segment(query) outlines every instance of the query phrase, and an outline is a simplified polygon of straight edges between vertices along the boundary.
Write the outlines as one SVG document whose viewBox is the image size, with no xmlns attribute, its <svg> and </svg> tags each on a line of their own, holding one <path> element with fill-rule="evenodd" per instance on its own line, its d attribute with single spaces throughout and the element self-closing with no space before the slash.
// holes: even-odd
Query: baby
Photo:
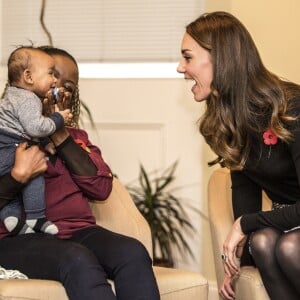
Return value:
<svg viewBox="0 0 300 300">
<path fill-rule="evenodd" d="M 52 134 L 63 126 L 71 117 L 70 110 L 58 111 L 53 113 L 49 118 L 42 115 L 42 102 L 50 90 L 55 88 L 57 80 L 54 75 L 54 62 L 53 58 L 41 50 L 33 47 L 27 47 L 21 46 L 11 53 L 8 62 L 8 81 L 9 85 L 4 96 L 0 101 L 0 174 L 4 174 L 10 172 L 13 166 L 14 162 L 15 151 L 18 144 L 25 141 L 30 145 L 35 144 L 48 147 L 53 150 L 50 146 L 48 136 Z M 58 230 L 55 224 L 47 220 L 45 213 L 45 194 L 44 177 L 40 175 L 29 182 L 23 189 L 21 195 L 1 208 L 0 213 L 0 218 L 4 223 L 7 229 L 12 235 L 36 232 L 44 232 L 50 234 L 57 234 Z M 26 221 L 22 219 L 23 206 L 26 214 Z"/>
</svg>

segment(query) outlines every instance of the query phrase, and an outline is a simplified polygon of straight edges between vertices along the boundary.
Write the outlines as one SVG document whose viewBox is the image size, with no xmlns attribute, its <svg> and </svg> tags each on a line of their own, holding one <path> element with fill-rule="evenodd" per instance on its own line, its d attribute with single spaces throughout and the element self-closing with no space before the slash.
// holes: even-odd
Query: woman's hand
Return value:
<svg viewBox="0 0 300 300">
<path fill-rule="evenodd" d="M 58 99 L 55 101 L 52 91 L 52 90 L 47 93 L 47 98 L 44 99 L 43 104 L 43 115 L 48 116 L 54 112 L 63 111 L 70 108 L 72 94 L 61 87 L 58 92 Z M 69 135 L 68 130 L 64 127 L 62 127 L 62 128 L 53 133 L 50 138 L 54 145 L 57 146 L 61 144 Z M 70 117 L 73 115 L 69 113 Z"/>
<path fill-rule="evenodd" d="M 53 113 L 55 112 L 55 101 L 52 89 L 48 91 L 47 96 L 47 97 L 43 99 L 42 104 L 42 114 L 47 117 L 48 117 Z"/>
<path fill-rule="evenodd" d="M 55 112 L 62 111 L 63 111 L 70 108 L 72 93 L 68 92 L 63 88 L 59 88 L 58 95 L 57 93 L 58 98 L 57 101 L 54 97 L 52 90 L 48 91 L 47 96 L 42 102 L 43 106 L 43 114 L 44 116 L 48 116 Z"/>
<path fill-rule="evenodd" d="M 62 110 L 70 109 L 71 105 L 71 102 L 72 94 L 64 89 L 65 88 L 59 88 L 58 94 L 58 98 L 56 102 L 57 107 L 59 111 L 64 111 Z"/>
<path fill-rule="evenodd" d="M 232 277 L 225 274 L 225 276 L 219 292 L 222 297 L 227 300 L 235 299 L 235 293 L 233 289 L 232 282 Z"/>
<path fill-rule="evenodd" d="M 223 257 L 224 264 L 224 268 L 225 272 L 228 276 L 232 276 L 238 273 L 239 272 L 239 268 L 235 262 L 235 258 L 236 256 L 241 254 L 241 251 L 237 251 L 238 246 L 242 245 L 245 241 L 245 235 L 242 231 L 241 229 L 240 220 L 242 218 L 238 218 L 234 223 L 224 243 L 223 247 L 224 259 Z"/>
<path fill-rule="evenodd" d="M 13 178 L 17 181 L 21 183 L 25 183 L 32 178 L 40 174 L 45 172 L 47 169 L 47 159 L 45 153 L 40 150 L 38 146 L 32 146 L 27 149 L 27 144 L 25 141 L 24 143 L 20 143 L 16 150 L 15 163 L 12 169 L 11 174 Z"/>
</svg>

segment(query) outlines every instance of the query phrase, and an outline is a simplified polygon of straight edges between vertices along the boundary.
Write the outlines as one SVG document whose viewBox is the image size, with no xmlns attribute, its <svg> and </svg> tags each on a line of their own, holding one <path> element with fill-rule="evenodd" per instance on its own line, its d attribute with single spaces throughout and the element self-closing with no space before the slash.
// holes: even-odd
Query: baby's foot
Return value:
<svg viewBox="0 0 300 300">
<path fill-rule="evenodd" d="M 58 233 L 58 229 L 56 225 L 44 217 L 45 218 L 34 219 L 26 220 L 27 225 L 33 229 L 35 231 L 42 232 L 54 235 Z"/>
<path fill-rule="evenodd" d="M 5 218 L 3 222 L 7 230 L 13 234 L 11 235 L 25 234 L 34 232 L 34 230 L 27 225 L 24 221 L 14 216 L 10 216 L 6 218 Z"/>
</svg>

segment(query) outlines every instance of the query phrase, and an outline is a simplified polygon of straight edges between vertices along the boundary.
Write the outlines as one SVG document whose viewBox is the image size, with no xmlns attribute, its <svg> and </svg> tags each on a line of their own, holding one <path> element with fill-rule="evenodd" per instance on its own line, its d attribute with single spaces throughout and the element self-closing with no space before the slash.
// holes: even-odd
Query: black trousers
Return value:
<svg viewBox="0 0 300 300">
<path fill-rule="evenodd" d="M 16 269 L 33 279 L 47 279 L 59 281 L 63 284 L 70 300 L 159 300 L 160 296 L 152 268 L 152 262 L 145 247 L 135 239 L 114 233 L 98 226 L 78 230 L 70 240 L 62 240 L 50 235 L 42 233 L 25 234 L 0 240 L 0 265 L 7 269 Z M 115 296 L 107 279 L 114 280 L 116 292 Z"/>
</svg>

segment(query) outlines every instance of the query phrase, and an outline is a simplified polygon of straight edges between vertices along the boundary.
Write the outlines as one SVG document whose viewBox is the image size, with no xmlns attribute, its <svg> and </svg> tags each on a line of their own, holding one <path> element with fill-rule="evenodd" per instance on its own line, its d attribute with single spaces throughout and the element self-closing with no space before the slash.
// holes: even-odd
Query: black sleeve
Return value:
<svg viewBox="0 0 300 300">
<path fill-rule="evenodd" d="M 289 230 L 296 227 L 300 226 L 300 201 L 295 204 L 286 207 L 269 211 L 263 211 L 256 213 L 245 215 L 241 218 L 241 228 L 244 233 L 248 233 L 267 227 L 272 227 L 282 231 Z"/>
<path fill-rule="evenodd" d="M 300 225 L 300 201 L 293 205 L 280 209 L 268 211 L 262 211 L 262 189 L 250 179 L 240 171 L 231 171 L 232 187 L 232 202 L 234 215 L 235 219 L 241 216 L 241 228 L 243 233 L 247 234 L 266 227 L 272 227 L 282 231 L 291 229 Z"/>
<path fill-rule="evenodd" d="M 0 177 L 0 209 L 12 200 L 14 200 L 20 192 L 24 185 L 20 183 L 13 178 L 10 173 L 8 173 Z"/>
<path fill-rule="evenodd" d="M 262 190 L 260 186 L 255 183 L 250 179 L 241 171 L 231 171 L 232 191 L 232 202 L 234 217 L 236 219 L 241 216 L 245 214 L 256 213 L 262 209 Z"/>
<path fill-rule="evenodd" d="M 262 189 L 242 172 L 240 171 L 231 171 L 232 191 L 232 203 L 234 218 L 236 219 L 242 215 L 241 221 L 243 219 L 245 214 L 256 213 L 262 209 Z M 247 238 L 240 261 L 240 266 L 248 266 L 255 265 L 252 257 L 249 251 L 249 243 L 250 235 L 248 235 Z M 242 228 L 242 229 L 245 234 L 243 227 Z"/>
<path fill-rule="evenodd" d="M 57 153 L 61 159 L 65 162 L 69 170 L 74 174 L 82 176 L 97 176 L 97 168 L 89 156 L 87 152 L 82 149 L 73 139 L 70 135 L 66 140 L 56 147 Z"/>
</svg>

